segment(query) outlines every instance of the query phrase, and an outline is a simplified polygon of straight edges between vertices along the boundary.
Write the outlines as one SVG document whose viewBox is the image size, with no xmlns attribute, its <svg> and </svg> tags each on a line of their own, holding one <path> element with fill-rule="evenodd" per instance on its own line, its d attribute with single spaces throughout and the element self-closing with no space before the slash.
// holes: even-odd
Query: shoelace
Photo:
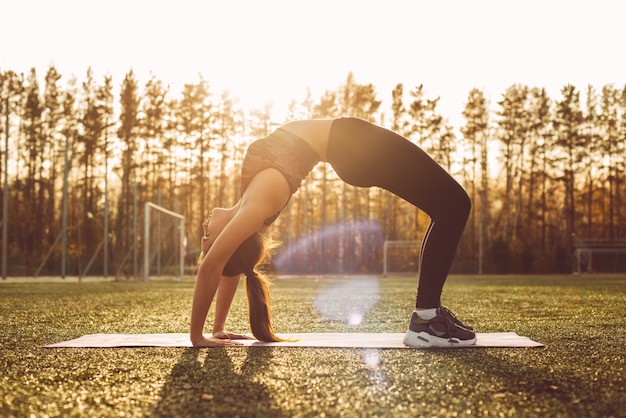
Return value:
<svg viewBox="0 0 626 418">
<path fill-rule="evenodd" d="M 454 342 L 452 336 L 450 324 L 453 322 L 451 318 L 444 313 L 445 322 L 446 326 L 448 335 L 449 336 L 448 341 L 451 344 L 455 343 Z"/>
<path fill-rule="evenodd" d="M 441 306 L 439 309 L 440 311 L 446 319 L 446 321 L 451 321 L 455 324 L 468 330 L 473 330 L 473 328 L 465 324 L 456 317 L 448 308 Z"/>
</svg>

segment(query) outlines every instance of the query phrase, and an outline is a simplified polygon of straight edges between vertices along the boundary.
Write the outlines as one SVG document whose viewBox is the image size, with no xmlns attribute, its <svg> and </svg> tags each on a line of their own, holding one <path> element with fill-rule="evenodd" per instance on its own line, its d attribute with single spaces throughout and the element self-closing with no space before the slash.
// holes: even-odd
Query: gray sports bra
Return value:
<svg viewBox="0 0 626 418">
<path fill-rule="evenodd" d="M 296 192 L 307 175 L 320 160 L 319 154 L 304 140 L 298 136 L 284 129 L 279 128 L 265 138 L 254 141 L 249 147 L 243 162 L 241 178 L 242 186 L 242 194 L 246 189 L 251 181 L 260 171 L 270 168 L 274 168 L 281 172 L 287 181 L 292 194 Z M 265 225 L 271 225 L 279 215 L 280 211 L 265 221 Z"/>
</svg>

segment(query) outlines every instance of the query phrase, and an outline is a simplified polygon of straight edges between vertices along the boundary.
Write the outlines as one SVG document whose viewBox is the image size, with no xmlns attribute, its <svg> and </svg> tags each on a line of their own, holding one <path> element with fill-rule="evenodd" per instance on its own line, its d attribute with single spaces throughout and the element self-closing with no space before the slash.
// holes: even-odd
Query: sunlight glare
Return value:
<svg viewBox="0 0 626 418">
<path fill-rule="evenodd" d="M 361 324 L 365 316 L 380 300 L 380 296 L 378 278 L 374 276 L 365 276 L 332 285 L 322 290 L 316 297 L 314 301 L 314 306 L 321 318 L 325 320 L 343 322 L 352 326 L 356 326 Z"/>
<path fill-rule="evenodd" d="M 365 349 L 361 355 L 361 359 L 365 365 L 372 369 L 377 369 L 380 365 L 381 362 L 380 357 L 380 353 L 378 349 Z"/>
</svg>

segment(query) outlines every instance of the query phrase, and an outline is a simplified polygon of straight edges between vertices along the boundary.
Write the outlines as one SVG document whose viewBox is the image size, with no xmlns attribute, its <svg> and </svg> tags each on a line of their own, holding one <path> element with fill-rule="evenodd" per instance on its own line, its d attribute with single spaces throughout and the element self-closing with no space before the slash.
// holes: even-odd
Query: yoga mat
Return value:
<svg viewBox="0 0 626 418">
<path fill-rule="evenodd" d="M 291 342 L 261 342 L 254 340 L 237 340 L 246 346 L 259 347 L 318 347 L 341 348 L 410 348 L 403 344 L 404 333 L 301 333 L 297 334 L 278 334 L 284 338 L 295 338 L 299 341 Z M 71 340 L 44 346 L 44 348 L 102 348 L 125 347 L 191 347 L 188 334 L 90 334 Z M 505 332 L 503 333 L 477 333 L 477 340 L 476 345 L 450 348 L 508 347 L 540 347 L 544 345 L 526 337 L 518 335 L 514 332 Z"/>
</svg>

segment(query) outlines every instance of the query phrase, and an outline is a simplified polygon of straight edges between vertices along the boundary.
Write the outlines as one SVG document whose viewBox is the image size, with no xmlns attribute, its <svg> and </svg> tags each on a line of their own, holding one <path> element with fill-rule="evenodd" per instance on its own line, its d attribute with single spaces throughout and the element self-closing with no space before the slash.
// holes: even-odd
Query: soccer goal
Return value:
<svg viewBox="0 0 626 418">
<path fill-rule="evenodd" d="M 383 251 L 383 278 L 390 274 L 396 275 L 407 274 L 417 274 L 418 270 L 420 243 L 419 241 L 406 241 L 388 240 L 384 242 Z"/>
<path fill-rule="evenodd" d="M 580 238 L 576 234 L 572 234 L 573 245 L 574 249 L 573 260 L 573 274 L 578 275 L 585 273 L 622 273 L 626 272 L 626 240 L 607 240 Z"/>
<path fill-rule="evenodd" d="M 151 275 L 160 276 L 169 275 L 183 279 L 186 247 L 185 232 L 185 220 L 183 215 L 172 211 L 150 202 L 146 202 L 145 206 L 144 227 L 144 262 L 143 275 L 146 283 Z"/>
</svg>

